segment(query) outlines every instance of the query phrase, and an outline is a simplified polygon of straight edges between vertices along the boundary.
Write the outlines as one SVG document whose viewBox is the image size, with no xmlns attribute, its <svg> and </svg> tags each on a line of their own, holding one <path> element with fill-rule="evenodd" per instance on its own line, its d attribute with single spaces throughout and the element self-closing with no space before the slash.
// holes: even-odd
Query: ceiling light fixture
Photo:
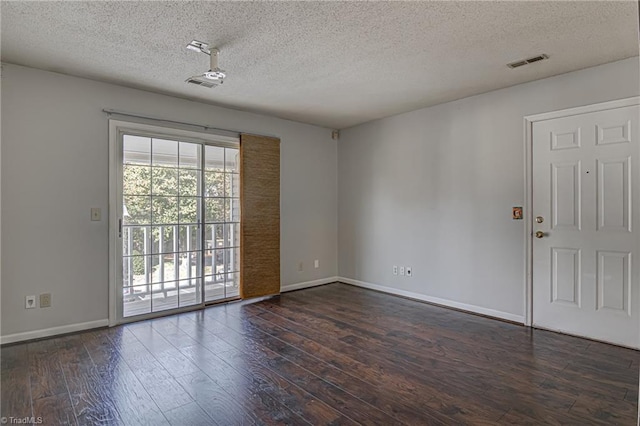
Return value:
<svg viewBox="0 0 640 426">
<path fill-rule="evenodd" d="M 210 84 L 202 84 L 203 86 L 211 88 L 223 83 L 226 76 L 226 72 L 218 67 L 218 62 L 219 50 L 216 48 L 210 48 L 208 43 L 207 43 L 194 40 L 187 45 L 187 49 L 206 54 L 210 56 L 210 69 L 206 72 L 189 78 L 185 81 L 190 82 L 193 80 L 200 80 L 205 79 L 211 82 Z"/>
</svg>

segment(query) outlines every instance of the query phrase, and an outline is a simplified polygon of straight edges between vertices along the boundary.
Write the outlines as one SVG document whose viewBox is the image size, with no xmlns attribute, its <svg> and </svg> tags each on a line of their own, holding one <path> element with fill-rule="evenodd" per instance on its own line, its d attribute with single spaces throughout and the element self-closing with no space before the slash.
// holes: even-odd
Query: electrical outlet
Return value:
<svg viewBox="0 0 640 426">
<path fill-rule="evenodd" d="M 26 296 L 25 301 L 25 308 L 28 309 L 33 309 L 37 307 L 36 302 L 36 296 L 34 295 L 30 296 Z"/>
<path fill-rule="evenodd" d="M 405 275 L 405 267 L 401 266 L 400 269 L 400 275 L 403 276 Z"/>
<path fill-rule="evenodd" d="M 393 265 L 393 275 L 398 275 L 398 267 L 397 265 Z"/>
<path fill-rule="evenodd" d="M 302 272 L 304 270 L 304 266 L 302 261 L 301 260 L 298 264 L 298 272 Z"/>
<path fill-rule="evenodd" d="M 40 307 L 42 308 L 47 307 L 51 307 L 51 293 L 43 293 L 45 294 L 40 294 Z"/>
<path fill-rule="evenodd" d="M 409 266 L 407 266 L 406 269 L 406 276 L 411 277 L 412 275 L 412 268 Z"/>
<path fill-rule="evenodd" d="M 314 266 L 316 269 L 319 268 L 319 261 L 317 258 L 314 262 Z"/>
<path fill-rule="evenodd" d="M 91 221 L 100 221 L 101 219 L 101 209 L 99 208 L 91 208 Z"/>
</svg>

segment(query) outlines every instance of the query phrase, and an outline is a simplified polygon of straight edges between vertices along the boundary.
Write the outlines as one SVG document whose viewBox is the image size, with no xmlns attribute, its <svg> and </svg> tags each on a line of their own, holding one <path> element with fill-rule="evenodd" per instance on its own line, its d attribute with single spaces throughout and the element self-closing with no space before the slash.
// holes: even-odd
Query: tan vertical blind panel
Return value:
<svg viewBox="0 0 640 426">
<path fill-rule="evenodd" d="M 280 293 L 280 140 L 276 138 L 242 134 L 240 139 L 241 183 L 241 237 L 240 294 L 243 299 Z"/>
</svg>

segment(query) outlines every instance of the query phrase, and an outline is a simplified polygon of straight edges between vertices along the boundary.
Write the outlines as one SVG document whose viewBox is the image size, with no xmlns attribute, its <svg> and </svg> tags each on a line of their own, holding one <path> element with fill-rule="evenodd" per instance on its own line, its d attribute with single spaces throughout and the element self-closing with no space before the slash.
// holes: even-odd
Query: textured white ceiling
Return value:
<svg viewBox="0 0 640 426">
<path fill-rule="evenodd" d="M 638 3 L 634 0 L 619 2 L 451 2 L 112 2 L 1 2 L 2 61 L 86 77 L 333 128 L 343 128 L 379 118 L 499 88 L 638 55 Z M 186 77 L 208 70 L 208 57 L 184 49 L 193 38 L 221 48 L 220 65 L 229 75 L 223 86 L 210 89 L 185 84 Z M 513 70 L 504 64 L 541 53 L 549 54 L 550 60 Z"/>
</svg>

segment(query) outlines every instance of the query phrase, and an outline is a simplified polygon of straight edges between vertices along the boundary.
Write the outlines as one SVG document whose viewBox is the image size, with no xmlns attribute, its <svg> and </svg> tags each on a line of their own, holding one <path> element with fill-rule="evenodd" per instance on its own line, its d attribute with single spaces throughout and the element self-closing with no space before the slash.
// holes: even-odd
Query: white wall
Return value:
<svg viewBox="0 0 640 426">
<path fill-rule="evenodd" d="M 440 299 L 451 304 L 519 321 L 524 314 L 524 221 L 511 220 L 511 207 L 524 205 L 524 161 L 523 116 L 639 95 L 638 57 L 625 60 L 504 89 L 375 121 L 342 131 L 338 149 L 339 195 L 339 276 L 385 287 L 392 291 Z M 393 264 L 413 266 L 413 278 L 393 276 Z"/>
<path fill-rule="evenodd" d="M 108 310 L 108 120 L 101 108 L 110 108 L 259 134 L 281 137 L 281 278 L 285 285 L 337 276 L 337 147 L 329 129 L 217 107 L 133 89 L 3 63 L 2 82 L 2 154 L 1 174 L 2 232 L 1 236 L 2 336 L 107 319 Z M 44 292 L 52 292 L 52 308 L 24 309 L 25 295 L 37 295 Z M 102 222 L 90 222 L 90 207 L 99 207 L 103 209 Z M 305 270 L 298 273 L 297 263 L 304 260 Z M 320 259 L 320 269 L 313 269 L 313 259 Z M 37 333 L 22 336 L 36 337 Z M 210 92 L 215 100 L 215 89 Z"/>
</svg>

